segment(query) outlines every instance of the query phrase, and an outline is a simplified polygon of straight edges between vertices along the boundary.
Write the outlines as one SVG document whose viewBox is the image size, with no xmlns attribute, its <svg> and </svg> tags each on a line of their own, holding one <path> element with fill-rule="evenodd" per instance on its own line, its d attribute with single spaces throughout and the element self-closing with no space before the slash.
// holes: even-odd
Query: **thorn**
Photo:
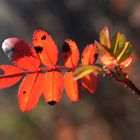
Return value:
<svg viewBox="0 0 140 140">
<path fill-rule="evenodd" d="M 137 92 L 133 91 L 132 94 L 135 94 Z"/>
<path fill-rule="evenodd" d="M 127 74 L 126 76 L 127 80 L 129 78 Z"/>
<path fill-rule="evenodd" d="M 125 84 L 125 88 L 129 87 L 127 86 L 129 85 Z"/>
</svg>

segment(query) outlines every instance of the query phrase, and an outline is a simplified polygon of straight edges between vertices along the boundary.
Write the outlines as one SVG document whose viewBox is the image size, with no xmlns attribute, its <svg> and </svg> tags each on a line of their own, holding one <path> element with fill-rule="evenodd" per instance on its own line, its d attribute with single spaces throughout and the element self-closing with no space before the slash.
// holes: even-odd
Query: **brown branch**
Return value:
<svg viewBox="0 0 140 140">
<path fill-rule="evenodd" d="M 140 95 L 140 91 L 131 80 L 126 77 L 124 80 L 124 82 L 126 85 L 128 87 L 133 90 L 133 92 L 137 94 L 139 97 Z"/>
<path fill-rule="evenodd" d="M 139 97 L 140 95 L 140 91 L 135 85 L 128 77 L 127 73 L 124 73 L 121 68 L 117 67 L 115 67 L 114 71 L 110 70 L 110 74 L 106 74 L 112 76 L 113 77 L 118 81 L 124 84 L 126 86 L 124 87 L 129 87 L 133 92 L 134 93 L 138 95 Z"/>
</svg>

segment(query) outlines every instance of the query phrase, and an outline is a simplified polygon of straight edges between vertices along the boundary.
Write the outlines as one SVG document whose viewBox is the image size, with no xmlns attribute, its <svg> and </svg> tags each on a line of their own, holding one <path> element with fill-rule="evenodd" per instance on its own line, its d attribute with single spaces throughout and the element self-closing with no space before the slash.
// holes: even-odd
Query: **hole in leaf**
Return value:
<svg viewBox="0 0 140 140">
<path fill-rule="evenodd" d="M 49 101 L 48 104 L 51 105 L 55 105 L 56 103 L 56 101 Z"/>
<path fill-rule="evenodd" d="M 63 57 L 64 59 L 68 59 L 69 55 L 68 54 L 64 54 Z"/>
<path fill-rule="evenodd" d="M 45 40 L 46 39 L 46 35 L 43 35 L 41 38 L 41 40 Z"/>
<path fill-rule="evenodd" d="M 98 56 L 98 53 L 95 53 L 94 56 L 96 60 Z"/>
<path fill-rule="evenodd" d="M 0 70 L 0 75 L 3 75 L 4 73 L 4 72 L 1 68 Z"/>
<path fill-rule="evenodd" d="M 25 92 L 27 91 L 23 91 L 23 94 L 27 93 Z"/>
<path fill-rule="evenodd" d="M 43 50 L 44 49 L 40 46 L 36 46 L 34 47 L 36 51 L 36 53 L 41 53 Z"/>
<path fill-rule="evenodd" d="M 65 42 L 62 47 L 62 52 L 71 52 L 70 46 Z"/>
</svg>

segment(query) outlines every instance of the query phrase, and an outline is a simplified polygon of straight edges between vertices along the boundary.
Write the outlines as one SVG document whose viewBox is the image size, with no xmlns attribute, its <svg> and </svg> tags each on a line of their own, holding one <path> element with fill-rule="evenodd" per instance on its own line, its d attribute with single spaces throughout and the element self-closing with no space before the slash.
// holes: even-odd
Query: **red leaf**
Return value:
<svg viewBox="0 0 140 140">
<path fill-rule="evenodd" d="M 64 62 L 65 66 L 70 67 L 74 67 L 78 64 L 79 58 L 79 51 L 77 46 L 75 42 L 69 39 L 68 39 L 66 40 L 65 41 L 65 42 L 62 48 L 62 58 Z"/>
<path fill-rule="evenodd" d="M 15 66 L 5 65 L 1 65 L 0 67 L 0 71 L 1 69 L 4 73 L 1 75 L 0 76 L 0 89 L 5 88 L 12 86 L 18 82 L 22 77 L 23 75 L 23 71 L 19 68 Z"/>
<path fill-rule="evenodd" d="M 79 85 L 78 81 L 73 79 L 73 73 L 75 72 L 72 71 L 70 71 L 66 73 L 65 78 L 65 88 L 67 95 L 71 101 L 72 99 L 73 102 L 77 102 L 80 98 L 81 95 L 79 89 Z"/>
<path fill-rule="evenodd" d="M 82 59 L 81 60 L 83 65 L 90 65 L 94 64 L 96 60 L 98 55 L 98 51 L 95 44 L 89 44 L 84 50 L 82 54 Z"/>
<path fill-rule="evenodd" d="M 16 65 L 24 69 L 30 70 L 38 68 L 40 64 L 40 61 L 34 49 L 30 46 L 24 41 L 18 38 L 9 38 L 5 40 L 2 45 L 3 50 L 8 56 L 11 61 Z"/>
<path fill-rule="evenodd" d="M 36 73 L 32 74 L 28 74 L 24 79 L 19 89 L 18 96 L 18 101 L 20 109 L 20 110 L 24 112 L 24 111 L 28 111 L 34 108 L 38 102 L 39 99 L 43 91 L 44 87 L 44 74 L 42 73 Z"/>
<path fill-rule="evenodd" d="M 55 70 L 47 72 L 45 77 L 46 79 L 45 85 L 45 89 L 43 93 L 44 96 L 46 100 L 47 103 L 48 101 L 48 104 L 53 105 L 57 102 L 59 102 L 62 96 L 62 94 L 64 87 L 64 78 L 62 74 L 61 73 L 61 72 Z"/>
<path fill-rule="evenodd" d="M 57 46 L 51 36 L 46 33 L 46 32 L 42 30 L 38 30 L 34 32 L 33 39 L 33 45 L 35 48 L 37 53 L 38 53 L 43 64 L 47 66 L 52 67 L 55 65 L 56 65 L 56 64 L 58 60 L 58 51 Z"/>
<path fill-rule="evenodd" d="M 90 74 L 82 78 L 82 84 L 89 92 L 93 94 L 93 92 L 94 94 L 96 90 L 98 85 L 98 77 L 92 74 Z"/>
<path fill-rule="evenodd" d="M 106 47 L 106 48 L 111 49 L 111 46 L 109 34 L 108 27 L 106 27 L 108 26 L 104 27 L 100 33 L 100 43 Z"/>
<path fill-rule="evenodd" d="M 100 51 L 100 55 L 99 53 L 100 57 L 99 57 L 101 62 L 110 69 L 114 68 L 117 64 L 118 66 L 118 61 L 112 56 L 110 54 L 105 48 L 100 45 L 102 44 L 99 44 L 96 40 L 96 45 L 99 49 Z"/>
<path fill-rule="evenodd" d="M 87 46 L 84 50 L 82 55 L 82 59 L 81 60 L 83 65 L 90 65 L 94 64 L 96 60 L 98 55 L 98 51 L 95 43 L 93 44 L 91 44 Z M 81 79 L 82 83 L 82 84 L 89 92 L 93 94 L 96 90 L 98 83 L 98 79 L 94 74 L 90 74 L 86 76 Z"/>
</svg>

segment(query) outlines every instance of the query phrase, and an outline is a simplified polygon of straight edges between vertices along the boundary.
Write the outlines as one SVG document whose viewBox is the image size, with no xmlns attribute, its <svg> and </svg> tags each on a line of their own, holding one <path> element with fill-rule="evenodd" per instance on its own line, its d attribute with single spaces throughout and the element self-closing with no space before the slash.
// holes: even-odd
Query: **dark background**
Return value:
<svg viewBox="0 0 140 140">
<path fill-rule="evenodd" d="M 140 102 L 137 96 L 133 94 L 131 90 L 118 83 L 113 79 L 100 77 L 100 82 L 96 93 L 92 95 L 85 91 L 83 91 L 81 100 L 77 103 L 73 103 L 68 100 L 65 93 L 60 103 L 53 107 L 46 104 L 43 98 L 41 98 L 37 106 L 31 111 L 27 113 L 23 113 L 19 111 L 17 100 L 18 85 L 0 91 L 0 140 L 77 140 L 140 140 Z M 60 50 L 65 39 L 68 38 L 75 40 L 81 52 L 88 43 L 92 43 L 94 40 L 99 38 L 98 34 L 106 24 L 109 28 L 112 36 L 119 31 L 124 33 L 131 42 L 135 52 L 135 58 L 130 66 L 127 70 L 129 76 L 140 89 L 140 64 L 139 60 L 140 52 L 140 0 L 60 0 L 56 1 L 52 0 L 0 0 L 0 43 L 2 44 L 3 40 L 9 37 L 17 36 L 25 40 L 31 44 L 34 30 L 39 29 L 45 30 L 53 36 Z M 8 64 L 10 63 L 7 57 L 0 48 L 0 64 Z"/>
</svg>

